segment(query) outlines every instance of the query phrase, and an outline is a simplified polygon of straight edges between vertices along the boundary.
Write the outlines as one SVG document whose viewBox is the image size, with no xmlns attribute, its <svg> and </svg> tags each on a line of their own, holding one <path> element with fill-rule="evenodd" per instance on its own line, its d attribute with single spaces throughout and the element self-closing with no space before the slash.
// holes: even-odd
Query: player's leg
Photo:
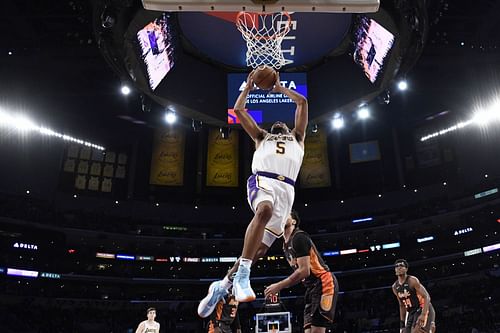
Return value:
<svg viewBox="0 0 500 333">
<path fill-rule="evenodd" d="M 278 237 L 268 232 L 265 232 L 261 242 L 253 259 L 252 260 L 252 265 L 254 264 L 267 253 L 268 250 L 274 242 Z M 232 286 L 232 280 L 233 276 L 236 272 L 237 271 L 239 266 L 240 258 L 239 258 L 227 273 L 226 277 L 229 281 L 229 286 Z"/>
<path fill-rule="evenodd" d="M 273 213 L 273 206 L 272 202 L 268 201 L 263 201 L 258 204 L 254 217 L 248 226 L 245 234 L 244 243 L 242 254 L 240 260 L 240 264 L 244 263 L 244 259 L 252 260 L 255 256 L 263 238 L 265 230 L 267 224 L 271 218 Z"/>
<path fill-rule="evenodd" d="M 303 324 L 304 332 L 307 333 L 311 333 L 312 315 L 311 311 L 312 303 L 310 289 L 308 288 L 305 293 L 304 300 L 305 305 L 304 308 L 304 319 Z"/>
<path fill-rule="evenodd" d="M 271 201 L 266 200 L 258 202 L 254 217 L 246 230 L 242 255 L 239 262 L 239 266 L 234 278 L 233 285 L 233 289 L 236 300 L 240 302 L 247 302 L 255 300 L 256 296 L 250 285 L 250 271 L 253 260 L 262 241 L 267 223 L 270 221 L 273 215 L 273 206 Z"/>
<path fill-rule="evenodd" d="M 212 313 L 218 301 L 222 299 L 228 292 L 228 290 L 233 284 L 232 278 L 239 267 L 241 257 L 230 270 L 223 280 L 213 282 L 210 286 L 206 297 L 202 299 L 198 307 L 198 315 L 204 319 L 206 317 Z M 248 201 L 256 216 L 263 216 L 262 211 L 257 215 L 257 209 L 260 203 L 267 202 L 273 202 L 273 192 L 268 190 L 263 190 L 258 186 L 255 174 L 249 177 L 247 184 Z M 258 246 L 256 253 L 251 257 L 253 263 L 255 261 L 267 252 L 267 248 L 273 243 L 265 244 L 261 243 L 265 240 L 262 237 L 255 242 Z M 247 233 L 250 226 L 247 227 Z M 255 229 L 253 225 L 251 229 Z M 245 239 L 245 245 L 247 242 Z M 253 223 L 257 224 L 258 222 Z"/>
<path fill-rule="evenodd" d="M 336 306 L 338 298 L 339 288 L 337 279 L 333 273 L 323 274 L 320 280 L 320 283 L 313 289 L 312 298 L 312 308 L 311 333 L 322 333 L 326 332 L 326 329 L 332 327 L 334 320 Z"/>
<path fill-rule="evenodd" d="M 200 302 L 198 308 L 198 315 L 203 318 L 207 317 L 213 312 L 218 301 L 228 294 L 230 288 L 232 287 L 234 275 L 239 267 L 239 258 L 228 272 L 224 279 L 212 283 L 206 296 Z M 263 257 L 278 237 L 269 232 L 265 232 L 261 243 L 253 260 L 252 264 L 255 264 L 259 258 Z"/>
<path fill-rule="evenodd" d="M 417 324 L 417 320 L 421 312 L 422 311 L 418 310 L 408 315 L 407 320 L 406 330 L 405 333 L 422 333 L 424 332 L 421 327 Z"/>
</svg>

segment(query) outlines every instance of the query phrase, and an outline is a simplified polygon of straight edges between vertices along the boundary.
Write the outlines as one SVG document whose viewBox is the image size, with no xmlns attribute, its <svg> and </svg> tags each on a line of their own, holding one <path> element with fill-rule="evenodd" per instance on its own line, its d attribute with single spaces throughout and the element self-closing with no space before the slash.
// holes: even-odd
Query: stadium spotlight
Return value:
<svg viewBox="0 0 500 333">
<path fill-rule="evenodd" d="M 30 194 L 30 190 L 26 190 L 26 194 Z"/>
<path fill-rule="evenodd" d="M 480 126 L 485 126 L 489 124 L 495 117 L 494 109 L 492 108 L 491 110 L 485 111 L 487 110 L 482 110 L 475 112 L 472 121 L 476 124 Z"/>
<path fill-rule="evenodd" d="M 370 116 L 370 112 L 368 108 L 367 107 L 363 107 L 357 111 L 357 114 L 358 118 L 364 120 L 364 119 L 368 119 Z"/>
<path fill-rule="evenodd" d="M 173 112 L 170 111 L 165 114 L 165 121 L 169 124 L 174 124 L 176 122 L 177 118 L 176 114 Z"/>
<path fill-rule="evenodd" d="M 399 90 L 403 91 L 407 90 L 408 86 L 408 84 L 406 80 L 402 80 L 400 81 L 399 81 L 397 85 Z"/>
<path fill-rule="evenodd" d="M 130 94 L 131 93 L 131 89 L 126 85 L 122 85 L 121 88 L 121 93 L 126 96 Z"/>
<path fill-rule="evenodd" d="M 344 120 L 342 116 L 338 114 L 336 115 L 335 115 L 332 121 L 332 127 L 337 130 L 338 130 L 344 127 Z"/>
<path fill-rule="evenodd" d="M 105 150 L 105 148 L 101 146 L 70 136 L 66 134 L 56 132 L 49 128 L 37 125 L 31 120 L 27 117 L 21 114 L 10 114 L 0 109 L 0 126 L 5 127 L 10 127 L 22 133 L 33 132 L 37 132 L 42 135 L 53 137 L 56 137 L 65 141 L 73 142 L 100 150 Z"/>
</svg>

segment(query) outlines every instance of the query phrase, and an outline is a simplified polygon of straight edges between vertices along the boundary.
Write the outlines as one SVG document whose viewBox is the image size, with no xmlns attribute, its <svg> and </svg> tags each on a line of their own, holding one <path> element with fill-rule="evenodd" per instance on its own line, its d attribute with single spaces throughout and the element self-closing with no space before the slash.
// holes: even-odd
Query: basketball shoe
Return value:
<svg viewBox="0 0 500 333">
<path fill-rule="evenodd" d="M 233 292 L 235 299 L 239 302 L 250 302 L 255 300 L 256 298 L 255 294 L 250 285 L 250 269 L 240 264 L 237 272 L 234 277 L 233 284 Z"/>
<path fill-rule="evenodd" d="M 208 293 L 206 297 L 201 300 L 197 310 L 200 317 L 205 318 L 209 316 L 214 310 L 218 302 L 222 299 L 228 294 L 228 290 L 221 286 L 221 281 L 214 281 L 209 287 Z"/>
</svg>

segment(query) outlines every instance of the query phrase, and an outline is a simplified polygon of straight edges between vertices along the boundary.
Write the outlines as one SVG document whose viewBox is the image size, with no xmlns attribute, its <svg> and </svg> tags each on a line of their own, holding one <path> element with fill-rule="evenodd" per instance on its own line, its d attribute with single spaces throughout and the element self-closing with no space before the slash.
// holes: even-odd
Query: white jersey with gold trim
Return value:
<svg viewBox="0 0 500 333">
<path fill-rule="evenodd" d="M 156 322 L 150 323 L 147 321 L 145 321 L 145 328 L 144 333 L 159 333 L 159 324 Z"/>
<path fill-rule="evenodd" d="M 297 141 L 293 134 L 274 134 L 268 133 L 264 138 L 254 153 L 252 163 L 252 173 L 256 173 L 260 171 L 273 173 L 284 176 L 296 181 L 298 175 L 303 161 L 304 151 L 302 147 Z"/>
</svg>

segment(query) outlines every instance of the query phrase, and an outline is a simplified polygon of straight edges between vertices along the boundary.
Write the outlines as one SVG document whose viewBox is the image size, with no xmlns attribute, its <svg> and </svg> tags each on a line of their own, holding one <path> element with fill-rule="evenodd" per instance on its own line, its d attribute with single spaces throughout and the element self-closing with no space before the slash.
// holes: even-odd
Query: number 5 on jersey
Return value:
<svg viewBox="0 0 500 333">
<path fill-rule="evenodd" d="M 279 154 L 285 154 L 285 142 L 279 141 L 277 141 L 276 144 L 276 153 Z"/>
</svg>

